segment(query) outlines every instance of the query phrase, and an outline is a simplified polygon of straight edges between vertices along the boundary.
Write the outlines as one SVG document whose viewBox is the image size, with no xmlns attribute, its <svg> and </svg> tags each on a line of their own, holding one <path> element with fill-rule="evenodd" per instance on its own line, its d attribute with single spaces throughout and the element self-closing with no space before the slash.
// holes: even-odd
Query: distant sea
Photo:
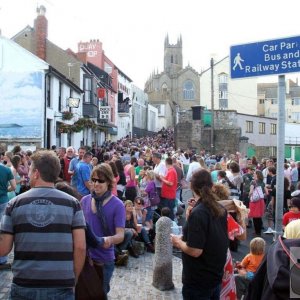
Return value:
<svg viewBox="0 0 300 300">
<path fill-rule="evenodd" d="M 0 138 L 39 138 L 42 136 L 41 127 L 40 125 L 25 125 L 21 127 L 7 128 L 0 128 Z"/>
</svg>

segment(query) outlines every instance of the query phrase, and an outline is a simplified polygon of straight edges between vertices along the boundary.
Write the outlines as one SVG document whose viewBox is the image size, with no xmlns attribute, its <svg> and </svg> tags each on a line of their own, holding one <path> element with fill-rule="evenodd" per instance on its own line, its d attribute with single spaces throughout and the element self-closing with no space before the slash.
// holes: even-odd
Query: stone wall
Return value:
<svg viewBox="0 0 300 300">
<path fill-rule="evenodd" d="M 194 149 L 199 153 L 203 149 L 209 152 L 211 151 L 211 127 L 204 127 L 202 120 L 193 120 L 192 114 L 192 110 L 188 110 L 180 112 L 179 121 L 175 128 L 175 143 L 177 148 L 188 149 L 186 148 Z M 228 113 L 221 111 L 215 111 L 214 146 L 213 154 L 219 154 L 228 153 L 226 154 L 234 153 L 239 150 L 241 133 L 241 129 L 236 126 L 236 112 L 230 110 Z"/>
<path fill-rule="evenodd" d="M 224 110 L 215 110 L 214 113 L 214 124 L 215 128 L 221 129 L 228 128 L 237 128 L 237 113 L 236 111 Z"/>
<path fill-rule="evenodd" d="M 265 158 L 269 158 L 270 156 L 270 148 L 267 146 L 257 146 L 253 145 L 253 148 L 254 146 L 256 152 L 255 155 L 258 159 Z"/>
<path fill-rule="evenodd" d="M 187 122 L 182 122 L 176 125 L 174 132 L 175 138 L 175 146 L 177 150 L 179 148 L 184 149 L 191 148 L 192 146 L 192 124 L 193 123 L 185 121 Z"/>
</svg>

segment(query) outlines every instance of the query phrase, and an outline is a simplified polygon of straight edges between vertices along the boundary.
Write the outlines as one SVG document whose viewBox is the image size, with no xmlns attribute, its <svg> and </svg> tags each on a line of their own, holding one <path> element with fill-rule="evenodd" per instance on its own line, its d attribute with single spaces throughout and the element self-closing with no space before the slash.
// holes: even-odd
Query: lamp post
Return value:
<svg viewBox="0 0 300 300">
<path fill-rule="evenodd" d="M 211 73 L 211 154 L 213 154 L 214 150 L 214 60 L 212 57 L 210 61 Z"/>
</svg>

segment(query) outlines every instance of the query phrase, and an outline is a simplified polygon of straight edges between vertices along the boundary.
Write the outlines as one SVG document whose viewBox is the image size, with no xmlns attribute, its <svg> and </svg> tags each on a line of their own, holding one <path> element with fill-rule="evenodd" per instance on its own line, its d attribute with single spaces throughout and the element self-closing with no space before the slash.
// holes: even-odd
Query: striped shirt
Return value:
<svg viewBox="0 0 300 300">
<path fill-rule="evenodd" d="M 72 287 L 75 283 L 75 277 L 73 263 L 73 245 L 72 230 L 85 227 L 85 220 L 78 200 L 63 192 L 55 189 L 46 187 L 45 188 L 37 187 L 12 199 L 8 204 L 4 215 L 1 222 L 1 233 L 11 234 L 14 235 L 14 261 L 12 266 L 13 276 L 13 283 L 26 287 L 48 287 L 52 288 L 67 287 Z"/>
</svg>

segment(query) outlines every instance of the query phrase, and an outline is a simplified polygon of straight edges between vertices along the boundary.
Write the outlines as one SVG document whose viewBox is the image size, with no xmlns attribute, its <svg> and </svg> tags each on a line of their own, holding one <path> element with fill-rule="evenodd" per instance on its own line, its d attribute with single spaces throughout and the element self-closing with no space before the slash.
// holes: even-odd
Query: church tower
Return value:
<svg viewBox="0 0 300 300">
<path fill-rule="evenodd" d="M 165 38 L 164 47 L 164 72 L 165 72 L 170 75 L 175 74 L 183 68 L 182 46 L 182 39 L 181 34 L 175 45 L 170 44 L 168 34 Z"/>
</svg>

